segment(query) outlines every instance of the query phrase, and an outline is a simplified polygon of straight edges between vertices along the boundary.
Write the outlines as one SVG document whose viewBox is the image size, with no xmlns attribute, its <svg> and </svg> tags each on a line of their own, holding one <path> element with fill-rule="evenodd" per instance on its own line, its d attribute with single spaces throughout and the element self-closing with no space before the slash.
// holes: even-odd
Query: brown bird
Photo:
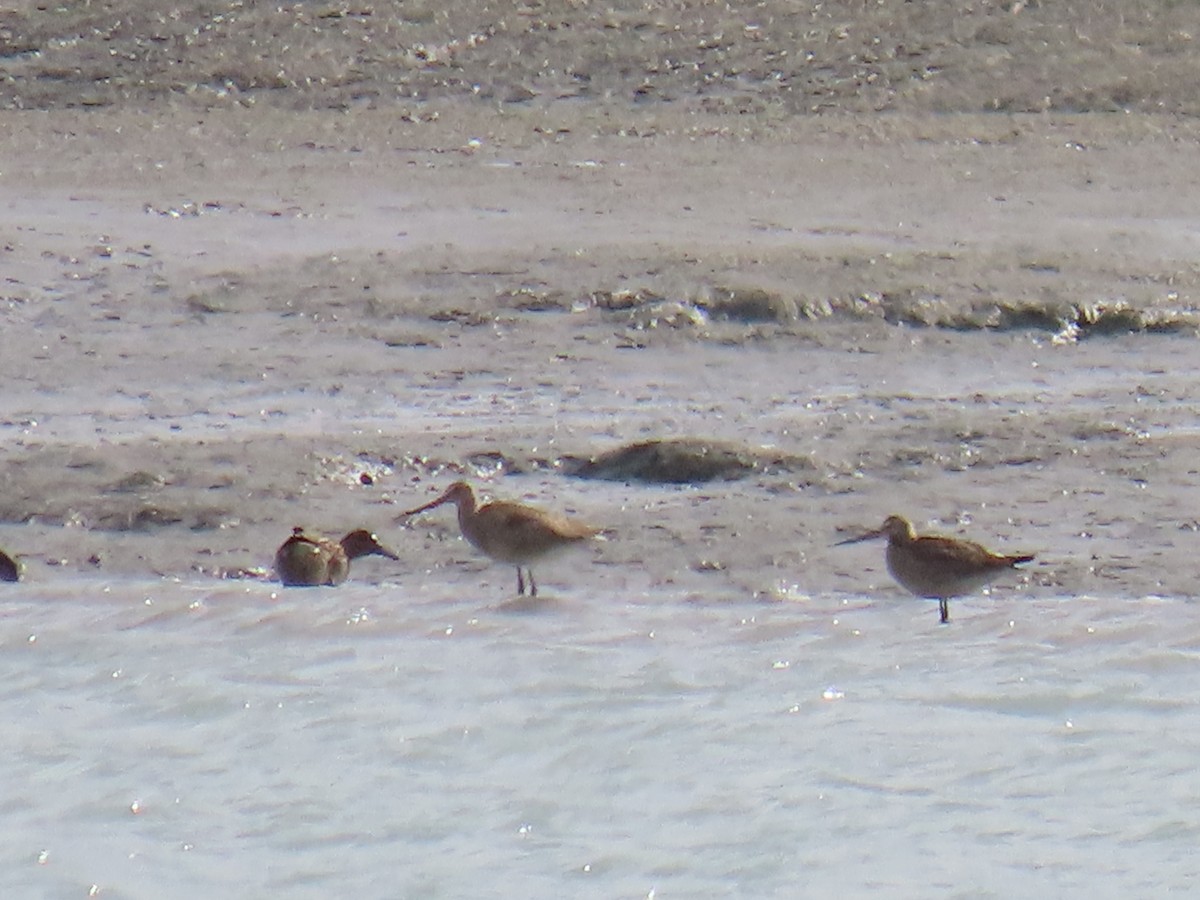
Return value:
<svg viewBox="0 0 1200 900">
<path fill-rule="evenodd" d="M 917 536 L 910 522 L 901 516 L 893 515 L 888 517 L 880 528 L 839 542 L 835 546 L 850 544 L 880 537 L 887 537 L 886 561 L 889 572 L 896 581 L 915 596 L 940 600 L 941 623 L 949 622 L 948 599 L 971 593 L 987 584 L 1006 571 L 1034 559 L 1033 555 L 1006 556 L 993 553 L 977 543 L 942 536 Z"/>
<path fill-rule="evenodd" d="M 20 580 L 21 572 L 21 566 L 16 560 L 0 550 L 0 581 L 7 582 L 16 582 Z"/>
<path fill-rule="evenodd" d="M 527 573 L 531 596 L 537 596 L 537 587 L 531 565 L 566 548 L 580 543 L 596 535 L 598 530 L 575 520 L 512 501 L 494 501 L 478 507 L 473 490 L 465 481 L 453 483 L 438 499 L 403 514 L 411 516 L 447 503 L 455 503 L 461 532 L 467 541 L 491 559 L 517 566 L 518 595 L 525 594 L 525 580 L 523 570 Z"/>
<path fill-rule="evenodd" d="M 300 586 L 339 585 L 347 579 L 351 560 L 371 554 L 380 555 L 392 560 L 400 559 L 395 553 L 381 545 L 374 534 L 362 529 L 350 532 L 338 542 L 322 536 L 306 534 L 302 527 L 294 527 L 292 536 L 280 546 L 275 557 L 275 571 L 284 586 Z"/>
</svg>

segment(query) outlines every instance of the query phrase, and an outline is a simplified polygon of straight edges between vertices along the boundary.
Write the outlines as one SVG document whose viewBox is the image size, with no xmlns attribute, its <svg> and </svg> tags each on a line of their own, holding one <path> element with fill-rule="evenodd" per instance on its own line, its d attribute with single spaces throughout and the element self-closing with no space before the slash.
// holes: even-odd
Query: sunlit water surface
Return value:
<svg viewBox="0 0 1200 900">
<path fill-rule="evenodd" d="M 1067 896 L 1148 896 L 1189 891 L 1200 873 L 1196 709 L 1200 636 L 1193 603 L 1169 598 L 962 600 L 950 626 L 940 627 L 933 604 L 889 598 L 800 596 L 764 603 L 698 602 L 666 594 L 608 597 L 565 588 L 535 603 L 494 600 L 472 574 L 447 584 L 383 584 L 284 592 L 262 583 L 80 580 L 28 585 L 6 597 L 0 621 L 0 713 L 5 723 L 8 776 L 0 825 L 0 886 L 5 897 L 348 897 Z"/>
</svg>

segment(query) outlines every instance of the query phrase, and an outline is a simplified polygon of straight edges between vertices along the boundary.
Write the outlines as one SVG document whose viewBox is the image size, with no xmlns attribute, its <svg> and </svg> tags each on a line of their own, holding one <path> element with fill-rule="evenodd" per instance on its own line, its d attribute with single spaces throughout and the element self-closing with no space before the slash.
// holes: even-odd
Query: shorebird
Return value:
<svg viewBox="0 0 1200 900">
<path fill-rule="evenodd" d="M 412 516 L 447 503 L 456 504 L 459 524 L 463 536 L 473 546 L 491 559 L 516 566 L 518 594 L 525 595 L 525 573 L 527 573 L 531 597 L 537 595 L 537 587 L 531 565 L 540 560 L 595 536 L 598 530 L 576 520 L 511 501 L 494 501 L 478 507 L 472 487 L 463 480 L 453 483 L 439 498 L 403 514 Z"/>
<path fill-rule="evenodd" d="M 0 550 L 0 581 L 9 582 L 16 582 L 20 580 L 21 568 L 18 562 Z"/>
<path fill-rule="evenodd" d="M 364 529 L 358 529 L 347 534 L 339 542 L 322 536 L 306 534 L 303 528 L 295 527 L 290 538 L 282 544 L 275 555 L 275 571 L 284 586 L 300 586 L 339 585 L 347 579 L 351 560 L 371 554 L 383 556 L 392 560 L 400 559 L 395 553 L 380 544 L 375 535 Z"/>
<path fill-rule="evenodd" d="M 917 536 L 910 522 L 901 516 L 893 515 L 888 517 L 880 528 L 839 542 L 835 546 L 850 544 L 887 536 L 886 562 L 889 572 L 897 582 L 915 596 L 940 600 L 940 622 L 949 622 L 948 599 L 971 593 L 987 584 L 1006 571 L 1034 559 L 1033 555 L 998 555 L 974 542 L 939 536 Z"/>
</svg>

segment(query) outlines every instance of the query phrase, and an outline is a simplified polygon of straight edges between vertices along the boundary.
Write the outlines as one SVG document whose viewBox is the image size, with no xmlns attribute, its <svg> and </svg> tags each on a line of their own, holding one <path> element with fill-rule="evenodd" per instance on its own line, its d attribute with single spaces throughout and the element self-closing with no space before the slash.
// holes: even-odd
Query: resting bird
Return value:
<svg viewBox="0 0 1200 900">
<path fill-rule="evenodd" d="M 394 560 L 400 559 L 395 553 L 381 545 L 374 534 L 362 529 L 350 532 L 338 542 L 322 536 L 306 534 L 303 528 L 295 527 L 292 535 L 278 550 L 275 556 L 275 571 L 284 586 L 300 586 L 339 585 L 345 581 L 349 573 L 350 561 L 366 555 L 379 555 Z"/>
</svg>

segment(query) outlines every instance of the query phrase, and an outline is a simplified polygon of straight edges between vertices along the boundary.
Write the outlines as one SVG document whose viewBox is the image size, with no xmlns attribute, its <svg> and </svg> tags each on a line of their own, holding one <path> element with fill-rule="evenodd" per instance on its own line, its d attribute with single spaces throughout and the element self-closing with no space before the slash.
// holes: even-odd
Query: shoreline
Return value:
<svg viewBox="0 0 1200 900">
<path fill-rule="evenodd" d="M 1042 589 L 1191 592 L 1186 535 L 1189 476 L 1185 365 L 1197 288 L 1194 176 L 1176 142 L 1196 129 L 1104 117 L 1022 120 L 1020 134 L 999 138 L 1010 119 L 807 120 L 760 142 L 688 134 L 694 116 L 649 139 L 542 130 L 531 117 L 394 123 L 384 112 L 264 116 L 204 114 L 224 129 L 206 142 L 193 110 L 168 116 L 39 113 L 39 128 L 7 130 L 0 193 L 7 215 L 0 375 L 9 387 L 0 417 L 5 522 L 27 522 L 24 542 L 3 526 L 8 552 L 69 560 L 76 570 L 168 573 L 261 566 L 296 524 L 324 532 L 387 528 L 397 493 L 442 477 L 494 473 L 494 457 L 547 460 L 526 478 L 500 478 L 494 492 L 554 506 L 559 493 L 596 505 L 627 538 L 602 548 L 613 566 L 644 558 L 638 503 L 661 504 L 668 528 L 653 581 L 681 577 L 725 595 L 754 595 L 805 572 L 814 592 L 862 585 L 820 546 L 838 528 L 900 513 L 949 534 L 960 519 L 984 518 L 965 534 L 992 545 L 1020 520 L 1047 532 L 1033 542 L 1061 555 L 1035 577 Z M 814 458 L 814 473 L 736 483 L 742 497 L 711 484 L 687 491 L 559 482 L 553 460 L 664 436 L 715 438 Z M 1086 557 L 1122 554 L 1120 534 L 1155 541 L 1179 574 L 1134 569 L 1109 582 Z M 1033 313 L 1113 302 L 1110 335 L 1074 345 Z M 366 465 L 400 461 L 371 491 L 345 482 L 363 453 Z M 1157 495 L 1155 521 L 1137 522 L 1142 479 Z M 721 523 L 758 516 L 769 542 Z M 1155 335 L 1156 317 L 1179 314 L 1180 335 Z M 1003 302 L 1018 316 L 1008 330 L 987 328 Z M 426 536 L 403 551 L 412 570 L 431 545 Z M 1097 531 L 1111 502 L 1127 513 Z M 710 532 L 686 524 L 708 509 Z"/>
</svg>

